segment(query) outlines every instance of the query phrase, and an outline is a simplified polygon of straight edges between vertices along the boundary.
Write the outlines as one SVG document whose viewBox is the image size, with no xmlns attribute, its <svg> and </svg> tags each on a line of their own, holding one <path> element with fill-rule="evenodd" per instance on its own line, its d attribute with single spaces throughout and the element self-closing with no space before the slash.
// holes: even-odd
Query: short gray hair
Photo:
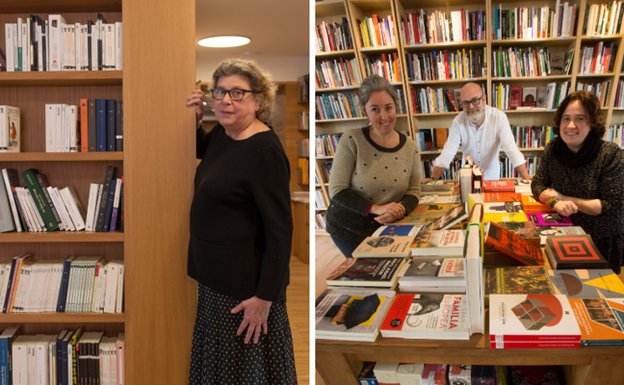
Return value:
<svg viewBox="0 0 624 385">
<path fill-rule="evenodd" d="M 385 91 L 391 96 L 395 104 L 395 108 L 399 105 L 398 101 L 398 97 L 396 91 L 391 84 L 386 78 L 376 75 L 372 75 L 367 78 L 362 82 L 359 93 L 359 97 L 360 103 L 364 110 L 365 106 L 373 92 Z"/>
<path fill-rule="evenodd" d="M 259 109 L 256 114 L 258 119 L 265 123 L 269 121 L 271 114 L 277 88 L 277 86 L 272 82 L 270 74 L 259 66 L 255 61 L 243 59 L 227 59 L 219 64 L 213 75 L 213 87 L 216 87 L 220 78 L 228 76 L 239 75 L 244 77 L 249 81 L 251 90 L 256 93 L 254 96 L 258 101 L 260 93 L 263 97 Z M 210 98 L 213 104 L 215 102 Z"/>
</svg>

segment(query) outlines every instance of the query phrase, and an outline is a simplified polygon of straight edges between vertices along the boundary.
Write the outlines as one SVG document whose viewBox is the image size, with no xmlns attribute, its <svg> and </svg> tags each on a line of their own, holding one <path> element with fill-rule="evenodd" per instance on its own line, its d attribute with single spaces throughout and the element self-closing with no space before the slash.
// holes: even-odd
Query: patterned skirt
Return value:
<svg viewBox="0 0 624 385">
<path fill-rule="evenodd" d="M 264 384 L 271 385 L 286 385 L 297 384 L 292 338 L 285 301 L 281 300 L 272 304 L 268 318 L 268 334 L 261 333 L 258 344 L 253 344 L 253 336 L 248 345 L 244 343 L 246 329 L 239 337 L 235 334 L 243 319 L 243 311 L 233 315 L 230 311 L 242 301 L 219 293 L 202 284 L 198 284 L 198 303 L 196 321 L 193 336 L 189 385 L 235 384 L 256 385 Z"/>
</svg>

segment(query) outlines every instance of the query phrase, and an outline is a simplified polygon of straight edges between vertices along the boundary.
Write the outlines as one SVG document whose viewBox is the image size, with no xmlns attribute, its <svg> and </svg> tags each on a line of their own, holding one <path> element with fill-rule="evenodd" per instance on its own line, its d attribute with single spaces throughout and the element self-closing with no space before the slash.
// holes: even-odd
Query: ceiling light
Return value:
<svg viewBox="0 0 624 385">
<path fill-rule="evenodd" d="M 215 37 L 211 37 L 205 38 L 199 41 L 198 44 L 205 47 L 214 47 L 218 48 L 229 47 L 233 47 L 245 45 L 249 43 L 250 39 L 246 37 L 240 36 L 217 36 Z"/>
</svg>

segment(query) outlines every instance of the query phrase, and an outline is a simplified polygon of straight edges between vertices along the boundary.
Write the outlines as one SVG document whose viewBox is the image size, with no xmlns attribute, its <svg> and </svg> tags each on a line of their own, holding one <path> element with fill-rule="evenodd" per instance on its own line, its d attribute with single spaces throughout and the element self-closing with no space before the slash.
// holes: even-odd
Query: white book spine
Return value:
<svg viewBox="0 0 624 385">
<path fill-rule="evenodd" d="M 99 31 L 98 27 L 96 23 L 94 23 L 92 27 L 92 44 L 91 48 L 92 58 L 91 70 L 98 70 L 98 48 Z"/>
<path fill-rule="evenodd" d="M 34 203 L 27 188 L 20 187 L 20 192 L 22 200 L 20 201 L 24 204 L 22 206 L 26 208 L 32 228 L 37 232 L 42 231 L 42 221 L 40 217 L 38 217 L 38 212 L 35 213 L 36 209 L 34 206 Z"/>
<path fill-rule="evenodd" d="M 87 211 L 85 227 L 85 231 L 94 231 L 93 224 L 95 213 L 96 203 L 98 199 L 99 184 L 95 183 L 90 183 L 89 197 Z"/>
<path fill-rule="evenodd" d="M 124 268 L 123 261 L 120 261 L 119 274 L 119 276 L 117 282 L 117 293 L 116 302 L 115 313 L 122 313 L 123 309 L 123 303 L 124 281 Z"/>
<path fill-rule="evenodd" d="M 0 312 L 4 304 L 4 300 L 6 295 L 6 288 L 8 280 L 8 276 L 10 272 L 10 262 L 8 265 L 9 265 L 9 269 L 7 269 L 7 264 L 5 263 L 4 263 L 0 265 Z"/>
<path fill-rule="evenodd" d="M 6 69 L 9 73 L 15 71 L 15 63 L 16 53 L 15 55 L 16 48 L 14 44 L 14 36 L 15 38 L 14 32 L 15 28 L 13 23 L 5 23 L 5 41 L 6 63 Z"/>
<path fill-rule="evenodd" d="M 100 277 L 98 284 L 98 292 L 96 300 L 96 305 L 95 312 L 102 313 L 104 308 L 104 299 L 106 284 L 108 273 L 108 263 L 104 263 L 101 270 Z"/>
<path fill-rule="evenodd" d="M 105 45 L 103 46 L 105 54 L 104 57 L 104 70 L 114 70 L 116 65 L 115 63 L 116 59 L 115 50 L 116 52 L 116 36 L 115 25 L 114 23 L 104 24 L 105 34 Z"/>
<path fill-rule="evenodd" d="M 88 47 L 88 26 L 85 24 L 81 26 L 81 65 L 80 69 L 83 70 L 89 70 L 88 61 L 89 54 Z"/>
<path fill-rule="evenodd" d="M 48 189 L 49 193 L 53 200 L 53 202 L 58 209 L 59 214 L 61 217 L 66 231 L 75 231 L 76 229 L 64 203 L 57 188 L 49 187 Z"/>
<path fill-rule="evenodd" d="M 60 15 L 49 15 L 48 20 L 49 34 L 49 64 L 48 69 L 51 71 L 61 71 L 62 69 L 63 43 L 62 34 L 62 26 L 65 22 L 65 19 Z"/>
<path fill-rule="evenodd" d="M 119 265 L 116 261 L 111 261 L 108 265 L 107 277 L 106 284 L 104 306 L 103 313 L 115 313 L 116 308 L 115 303 L 117 296 L 117 283 L 119 276 Z"/>
<path fill-rule="evenodd" d="M 75 64 L 75 70 L 77 71 L 81 70 L 81 58 L 82 54 L 81 47 L 81 27 L 80 23 L 76 23 L 71 27 L 73 27 L 74 39 L 74 46 L 75 44 L 74 52 L 75 56 L 74 60 Z"/>
<path fill-rule="evenodd" d="M 5 105 L 0 106 L 0 153 L 7 152 L 8 146 L 8 113 L 6 104 Z"/>
<path fill-rule="evenodd" d="M 30 61 L 29 57 L 30 51 L 29 28 L 28 27 L 29 23 L 29 19 L 27 17 L 26 20 L 21 22 L 21 36 L 22 58 L 21 64 L 22 68 L 22 71 L 30 71 Z"/>
<path fill-rule="evenodd" d="M 67 119 L 66 124 L 67 122 L 68 138 L 68 152 L 78 152 L 77 144 L 78 140 L 77 133 L 77 105 L 71 105 L 66 109 L 67 115 Z"/>
<path fill-rule="evenodd" d="M 55 150 L 54 152 L 62 152 L 62 142 L 63 138 L 62 136 L 64 120 L 65 111 L 64 110 L 64 104 L 56 104 L 55 106 L 56 112 L 55 116 L 56 120 L 54 128 Z"/>
<path fill-rule="evenodd" d="M 60 286 L 62 281 L 63 269 L 63 264 L 64 263 L 60 262 L 55 264 L 55 274 L 56 280 L 55 278 L 52 294 L 48 305 L 47 312 L 55 312 L 57 307 L 58 300 L 60 293 Z"/>
<path fill-rule="evenodd" d="M 62 108 L 62 120 L 60 132 L 61 141 L 60 143 L 61 147 L 59 152 L 69 152 L 70 132 L 69 127 L 68 129 L 70 117 L 69 105 L 63 103 Z"/>
<path fill-rule="evenodd" d="M 42 31 L 42 27 L 41 25 L 37 25 L 36 29 L 37 49 L 38 60 L 37 67 L 37 71 L 43 71 L 43 54 Z"/>
<path fill-rule="evenodd" d="M 12 385 L 28 385 L 28 355 L 27 340 L 33 337 L 30 336 L 19 336 L 13 344 L 12 349 Z"/>
<path fill-rule="evenodd" d="M 70 212 L 76 226 L 76 230 L 81 230 L 85 229 L 85 222 L 84 224 L 85 213 L 83 207 L 80 202 L 74 189 L 70 186 L 65 188 L 61 190 L 62 197 L 67 203 L 67 199 L 69 200 Z"/>
<path fill-rule="evenodd" d="M 115 25 L 116 34 L 115 43 L 115 70 L 123 70 L 123 39 L 122 26 L 122 22 L 116 22 Z"/>
<path fill-rule="evenodd" d="M 45 132 L 46 152 L 55 152 L 55 143 L 56 121 L 56 104 L 45 104 Z"/>
</svg>

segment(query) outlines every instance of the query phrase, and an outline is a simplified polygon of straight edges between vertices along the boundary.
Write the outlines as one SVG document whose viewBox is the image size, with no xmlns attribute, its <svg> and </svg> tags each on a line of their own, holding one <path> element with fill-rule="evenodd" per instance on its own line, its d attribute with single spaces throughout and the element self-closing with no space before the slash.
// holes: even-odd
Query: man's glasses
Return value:
<svg viewBox="0 0 624 385">
<path fill-rule="evenodd" d="M 220 100 L 224 99 L 225 95 L 228 94 L 231 100 L 236 101 L 242 100 L 247 92 L 252 93 L 256 92 L 249 90 L 238 89 L 226 90 L 219 88 L 214 88 L 210 90 L 215 100 Z"/>
<path fill-rule="evenodd" d="M 477 107 L 479 106 L 483 97 L 483 95 L 479 96 L 481 97 L 476 97 L 472 99 L 469 101 L 462 101 L 461 104 L 463 108 L 468 108 L 470 105 L 471 104 Z"/>
</svg>

